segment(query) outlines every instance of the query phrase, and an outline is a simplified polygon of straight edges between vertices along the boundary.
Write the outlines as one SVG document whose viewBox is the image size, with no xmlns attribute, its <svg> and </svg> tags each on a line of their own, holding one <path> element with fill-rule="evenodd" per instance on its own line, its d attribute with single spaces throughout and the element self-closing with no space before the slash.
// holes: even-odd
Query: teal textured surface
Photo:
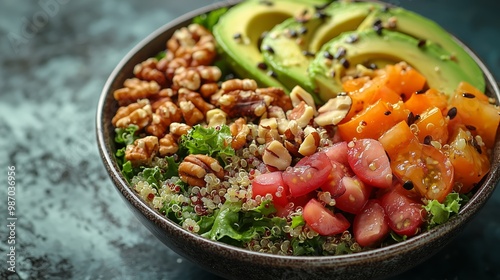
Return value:
<svg viewBox="0 0 500 280">
<path fill-rule="evenodd" d="M 203 0 L 163 1 L 154 0 L 136 1 L 74 1 L 66 0 L 14 1 L 0 0 L 0 169 L 3 175 L 0 184 L 0 279 L 167 279 L 171 280 L 218 279 L 175 253 L 158 241 L 132 214 L 115 190 L 100 159 L 95 138 L 95 115 L 98 99 L 107 77 L 125 54 L 144 38 L 160 26 L 189 11 L 219 1 Z M 497 189 L 487 204 L 462 233 L 443 250 L 422 264 L 393 279 L 500 279 L 500 220 L 497 213 L 500 208 L 500 194 Z M 490 69 L 496 79 L 500 81 L 500 2 L 489 0 L 465 1 L 393 0 L 388 2 L 404 7 L 433 19 L 468 45 Z M 9 273 L 8 255 L 12 246 L 7 240 L 12 231 L 8 228 L 7 189 L 8 181 L 7 173 L 10 166 L 15 166 L 16 206 L 15 250 L 16 274 Z"/>
</svg>

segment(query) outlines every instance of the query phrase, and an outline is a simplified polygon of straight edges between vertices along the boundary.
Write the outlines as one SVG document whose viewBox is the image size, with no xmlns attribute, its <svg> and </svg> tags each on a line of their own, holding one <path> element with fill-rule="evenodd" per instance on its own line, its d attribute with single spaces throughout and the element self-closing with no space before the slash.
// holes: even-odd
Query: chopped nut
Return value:
<svg viewBox="0 0 500 280">
<path fill-rule="evenodd" d="M 193 126 L 200 123 L 204 121 L 206 113 L 215 107 L 211 104 L 206 102 L 200 94 L 196 92 L 191 91 L 185 88 L 181 88 L 179 91 L 179 106 L 186 124 Z"/>
<path fill-rule="evenodd" d="M 174 154 L 178 151 L 179 147 L 176 138 L 173 134 L 167 134 L 159 140 L 159 152 L 160 156 L 169 156 Z"/>
<path fill-rule="evenodd" d="M 295 120 L 300 127 L 303 128 L 307 126 L 313 118 L 314 116 L 314 109 L 303 101 L 301 101 L 293 110 L 289 111 L 288 116 L 287 115 L 288 120 Z"/>
<path fill-rule="evenodd" d="M 269 118 L 274 118 L 277 120 L 278 124 L 278 133 L 280 134 L 284 134 L 284 131 L 288 128 L 288 124 L 289 122 L 286 117 L 286 115 L 284 111 L 281 107 L 277 106 L 269 106 L 267 114 L 268 119 Z"/>
<path fill-rule="evenodd" d="M 147 126 L 151 120 L 152 116 L 152 109 L 148 99 L 144 99 L 126 106 L 123 106 L 118 109 L 116 114 L 112 120 L 112 124 L 116 127 L 123 128 L 127 127 L 132 124 L 139 126 L 139 130 Z"/>
<path fill-rule="evenodd" d="M 258 135 L 257 139 L 256 139 L 259 144 L 262 144 L 270 142 L 273 140 L 278 140 L 280 137 L 278 130 L 278 124 L 277 119 L 273 118 L 264 118 L 260 120 L 260 121 L 258 129 Z"/>
<path fill-rule="evenodd" d="M 181 67 L 176 69 L 173 78 L 173 87 L 177 89 L 183 87 L 194 91 L 199 90 L 203 83 L 207 82 L 211 83 L 216 82 L 221 78 L 221 72 L 219 68 L 215 66 L 198 66 L 196 67 Z"/>
<path fill-rule="evenodd" d="M 336 97 L 331 99 L 321 107 L 318 110 L 319 115 L 314 119 L 315 123 L 321 126 L 334 125 L 338 124 L 339 122 L 343 120 L 348 113 L 352 105 L 352 101 L 350 97 L 346 95 L 339 95 Z"/>
<path fill-rule="evenodd" d="M 293 107 L 297 107 L 302 101 L 313 108 L 315 114 L 317 113 L 315 104 L 314 99 L 311 95 L 310 93 L 309 93 L 301 87 L 299 86 L 295 86 L 290 93 L 290 97 Z"/>
<path fill-rule="evenodd" d="M 245 145 L 247 141 L 247 137 L 250 132 L 250 128 L 247 126 L 246 121 L 244 118 L 240 118 L 230 125 L 231 136 L 232 135 L 233 136 L 233 140 L 231 143 L 231 147 L 236 150 L 241 148 Z"/>
<path fill-rule="evenodd" d="M 283 135 L 284 135 L 285 141 L 284 139 L 284 144 L 287 150 L 293 155 L 298 157 L 300 154 L 298 151 L 303 141 L 304 136 L 304 132 L 300 126 L 299 126 L 295 120 L 290 120 L 288 126 Z"/>
<path fill-rule="evenodd" d="M 133 144 L 128 145 L 125 150 L 125 159 L 131 162 L 133 166 L 149 165 L 154 157 L 158 151 L 158 138 L 155 136 L 146 136 L 146 137 L 135 140 Z"/>
<path fill-rule="evenodd" d="M 319 133 L 317 131 L 313 131 L 308 134 L 300 145 L 298 152 L 299 153 L 304 156 L 308 156 L 314 154 L 316 151 L 320 143 L 321 138 L 320 137 Z"/>
<path fill-rule="evenodd" d="M 206 119 L 208 123 L 208 127 L 213 127 L 225 125 L 227 121 L 227 114 L 223 111 L 220 109 L 213 109 L 206 112 Z"/>
<path fill-rule="evenodd" d="M 202 187 L 206 185 L 204 178 L 207 174 L 212 173 L 219 179 L 224 179 L 224 171 L 222 167 L 217 160 L 207 155 L 196 154 L 194 155 L 188 155 L 179 166 L 179 175 L 181 180 L 186 183 L 192 186 L 197 186 Z"/>
<path fill-rule="evenodd" d="M 291 164 L 292 158 L 287 149 L 283 145 L 282 143 L 276 140 L 273 140 L 267 145 L 262 157 L 264 163 L 269 166 L 273 167 L 279 170 L 285 170 Z"/>
<path fill-rule="evenodd" d="M 148 81 L 140 80 L 136 78 L 130 78 L 132 79 L 127 79 L 124 83 L 125 88 L 121 88 L 114 91 L 114 97 L 118 102 L 121 105 L 129 104 L 141 99 L 150 98 L 157 94 L 160 90 L 160 85 L 155 81 Z"/>
</svg>

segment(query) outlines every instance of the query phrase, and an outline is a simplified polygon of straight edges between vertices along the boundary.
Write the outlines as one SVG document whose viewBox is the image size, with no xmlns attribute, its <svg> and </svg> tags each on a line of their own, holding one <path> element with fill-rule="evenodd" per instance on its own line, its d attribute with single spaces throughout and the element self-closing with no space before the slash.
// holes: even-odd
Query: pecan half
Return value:
<svg viewBox="0 0 500 280">
<path fill-rule="evenodd" d="M 158 138 L 155 136 L 147 136 L 143 138 L 136 139 L 133 144 L 128 145 L 125 150 L 125 159 L 130 161 L 133 166 L 149 165 L 156 154 L 157 154 L 159 146 L 158 145 Z"/>
<path fill-rule="evenodd" d="M 220 179 L 224 179 L 224 171 L 222 167 L 217 160 L 211 157 L 206 155 L 196 154 L 186 156 L 183 161 L 179 166 L 179 175 L 181 180 L 186 183 L 192 186 L 197 186 L 202 187 L 206 185 L 206 183 L 204 179 L 207 174 L 212 173 Z"/>
</svg>

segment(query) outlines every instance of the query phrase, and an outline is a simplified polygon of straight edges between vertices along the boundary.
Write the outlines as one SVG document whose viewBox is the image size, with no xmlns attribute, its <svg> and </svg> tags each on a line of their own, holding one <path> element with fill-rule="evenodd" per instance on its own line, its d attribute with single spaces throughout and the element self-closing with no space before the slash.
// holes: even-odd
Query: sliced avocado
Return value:
<svg viewBox="0 0 500 280">
<path fill-rule="evenodd" d="M 435 22 L 411 11 L 398 7 L 385 7 L 375 9 L 358 28 L 362 30 L 382 27 L 394 31 L 404 33 L 418 39 L 421 45 L 428 41 L 433 42 L 440 46 L 448 52 L 450 59 L 456 60 L 458 64 L 470 77 L 469 79 L 475 87 L 483 91 L 485 90 L 485 80 L 480 67 L 468 53 L 464 50 L 463 46 L 459 43 L 444 29 Z"/>
<path fill-rule="evenodd" d="M 314 57 L 314 53 L 318 51 L 324 43 L 337 36 L 343 32 L 355 30 L 372 11 L 377 7 L 382 8 L 380 4 L 365 2 L 335 2 L 318 11 L 305 20 L 298 18 L 290 18 L 275 26 L 272 30 L 267 33 L 262 42 L 261 49 L 265 61 L 277 74 L 278 78 L 289 90 L 298 84 L 307 91 L 311 93 L 315 90 L 315 83 L 308 78 L 307 69 L 310 63 Z"/>
<path fill-rule="evenodd" d="M 470 77 L 455 61 L 443 58 L 448 53 L 435 43 L 429 42 L 424 46 L 419 47 L 419 40 L 399 32 L 384 30 L 376 31 L 371 29 L 360 31 L 346 32 L 326 43 L 311 63 L 308 70 L 311 77 L 317 85 L 320 98 L 325 101 L 335 96 L 343 90 L 341 80 L 346 72 L 359 64 L 366 65 L 376 61 L 380 63 L 395 63 L 404 61 L 421 73 L 426 77 L 428 86 L 432 87 L 451 95 L 461 81 L 471 81 Z M 340 57 L 332 60 L 322 53 L 335 54 L 339 52 L 345 53 Z"/>
<path fill-rule="evenodd" d="M 303 14 L 314 14 L 316 9 L 315 5 L 321 6 L 327 1 L 321 0 L 247 0 L 233 6 L 221 17 L 213 29 L 213 33 L 218 45 L 218 50 L 236 73 L 242 77 L 251 78 L 255 79 L 260 86 L 272 86 L 285 88 L 266 67 L 261 53 L 259 47 L 262 35 L 269 31 L 276 25 L 288 18 L 302 15 Z"/>
</svg>

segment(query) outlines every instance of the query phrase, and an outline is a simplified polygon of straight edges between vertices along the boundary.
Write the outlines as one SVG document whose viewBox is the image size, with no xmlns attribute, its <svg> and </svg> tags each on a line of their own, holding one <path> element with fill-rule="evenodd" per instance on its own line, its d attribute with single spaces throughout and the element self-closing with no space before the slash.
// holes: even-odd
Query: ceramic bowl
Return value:
<svg viewBox="0 0 500 280">
<path fill-rule="evenodd" d="M 158 29 L 147 37 L 127 54 L 111 74 L 104 87 L 98 105 L 96 126 L 98 145 L 103 162 L 118 192 L 135 215 L 159 240 L 182 256 L 210 272 L 229 279 L 374 279 L 397 275 L 423 262 L 450 242 L 479 211 L 490 197 L 500 177 L 499 169 L 500 161 L 500 141 L 498 136 L 493 158 L 491 171 L 470 201 L 462 208 L 460 212 L 443 225 L 421 234 L 406 241 L 371 251 L 339 256 L 321 256 L 313 257 L 281 256 L 254 252 L 206 239 L 185 230 L 145 203 L 131 187 L 122 175 L 114 157 L 114 129 L 110 122 L 118 107 L 113 97 L 113 91 L 123 85 L 124 80 L 132 76 L 134 66 L 163 50 L 166 42 L 176 29 L 187 25 L 194 16 L 232 3 L 225 4 L 217 3 L 182 16 Z M 499 101 L 500 91 L 492 75 L 481 61 L 468 48 L 463 46 L 476 60 L 482 69 L 487 83 L 487 94 Z"/>
</svg>

